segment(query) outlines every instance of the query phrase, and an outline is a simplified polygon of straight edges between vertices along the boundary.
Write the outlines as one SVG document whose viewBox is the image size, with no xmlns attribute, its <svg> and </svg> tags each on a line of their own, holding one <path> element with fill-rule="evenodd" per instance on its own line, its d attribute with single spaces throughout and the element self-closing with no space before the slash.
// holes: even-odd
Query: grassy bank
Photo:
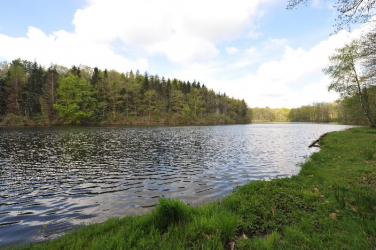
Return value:
<svg viewBox="0 0 376 250">
<path fill-rule="evenodd" d="M 34 244 L 24 247 L 30 249 L 182 249 L 187 248 L 210 249 L 271 249 L 275 248 L 292 249 L 375 249 L 376 242 L 376 130 L 368 128 L 355 128 L 345 131 L 327 134 L 320 143 L 322 150 L 312 155 L 310 161 L 303 164 L 301 172 L 292 178 L 278 179 L 271 181 L 255 181 L 238 188 L 230 195 L 220 201 L 198 207 L 189 206 L 177 200 L 161 199 L 159 204 L 151 213 L 141 216 L 110 219 L 105 223 L 84 227 L 55 240 L 41 244 Z"/>
</svg>

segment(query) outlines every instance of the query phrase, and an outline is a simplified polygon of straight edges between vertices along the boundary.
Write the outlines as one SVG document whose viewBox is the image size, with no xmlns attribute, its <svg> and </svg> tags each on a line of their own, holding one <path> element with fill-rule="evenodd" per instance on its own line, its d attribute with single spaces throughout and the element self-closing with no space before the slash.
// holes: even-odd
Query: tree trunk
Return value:
<svg viewBox="0 0 376 250">
<path fill-rule="evenodd" d="M 354 72 L 358 90 L 360 102 L 362 109 L 366 117 L 367 121 L 371 127 L 375 127 L 375 125 L 371 119 L 364 104 L 363 100 L 362 93 L 359 80 L 355 69 L 354 64 L 352 64 L 352 68 Z"/>
</svg>

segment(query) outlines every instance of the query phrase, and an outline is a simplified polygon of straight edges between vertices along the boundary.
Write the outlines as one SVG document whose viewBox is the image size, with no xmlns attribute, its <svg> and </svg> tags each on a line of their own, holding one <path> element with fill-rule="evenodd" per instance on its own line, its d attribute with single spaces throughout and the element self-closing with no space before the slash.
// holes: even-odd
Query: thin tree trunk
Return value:
<svg viewBox="0 0 376 250">
<path fill-rule="evenodd" d="M 53 105 L 55 101 L 54 98 L 54 75 L 52 72 L 51 90 L 52 101 L 52 105 Z"/>
<path fill-rule="evenodd" d="M 19 66 L 16 66 L 15 71 L 16 80 L 15 89 L 15 98 L 16 104 L 15 102 L 17 113 L 18 114 L 20 114 L 20 107 L 18 99 L 18 94 L 19 90 L 18 83 L 18 69 L 17 67 Z"/>
<path fill-rule="evenodd" d="M 371 127 L 375 127 L 375 124 L 374 124 L 369 116 L 369 113 L 368 113 L 364 104 L 363 101 L 362 93 L 359 80 L 355 69 L 354 66 L 354 64 L 352 64 L 352 68 L 355 75 L 355 79 L 357 84 L 359 96 L 361 106 L 364 113 L 366 117 L 367 121 Z"/>
</svg>

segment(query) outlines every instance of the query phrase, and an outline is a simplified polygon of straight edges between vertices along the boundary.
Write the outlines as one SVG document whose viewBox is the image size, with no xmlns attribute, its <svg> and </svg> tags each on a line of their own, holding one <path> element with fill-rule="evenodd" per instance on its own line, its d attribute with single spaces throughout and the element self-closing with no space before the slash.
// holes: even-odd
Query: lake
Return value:
<svg viewBox="0 0 376 250">
<path fill-rule="evenodd" d="M 299 164 L 305 161 L 318 148 L 307 148 L 310 143 L 324 133 L 349 128 L 343 125 L 290 123 L 260 124 L 217 126 L 141 127 L 76 127 L 0 128 L 0 246 L 47 240 L 60 236 L 63 232 L 84 224 L 104 221 L 110 217 L 141 214 L 150 210 L 158 201 L 158 197 L 176 197 L 191 204 L 198 204 L 222 197 L 231 193 L 234 187 L 255 180 L 288 177 L 298 173 L 300 169 Z"/>
</svg>

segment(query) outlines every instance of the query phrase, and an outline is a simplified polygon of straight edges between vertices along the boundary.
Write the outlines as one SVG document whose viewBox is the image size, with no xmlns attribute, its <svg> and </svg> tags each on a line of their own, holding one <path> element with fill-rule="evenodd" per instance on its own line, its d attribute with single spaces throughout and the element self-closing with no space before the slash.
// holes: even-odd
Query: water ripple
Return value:
<svg viewBox="0 0 376 250">
<path fill-rule="evenodd" d="M 308 149 L 308 144 L 325 132 L 347 128 L 346 126 L 309 124 L 257 124 L 251 125 L 193 127 L 63 127 L 41 128 L 0 128 L 0 247 L 11 244 L 50 239 L 60 236 L 63 232 L 83 224 L 102 221 L 110 217 L 123 215 L 144 213 L 154 207 L 160 197 L 177 197 L 190 203 L 199 203 L 229 194 L 234 187 L 253 180 L 292 176 L 300 170 L 297 164 L 304 161 L 306 156 L 318 149 Z"/>
</svg>

